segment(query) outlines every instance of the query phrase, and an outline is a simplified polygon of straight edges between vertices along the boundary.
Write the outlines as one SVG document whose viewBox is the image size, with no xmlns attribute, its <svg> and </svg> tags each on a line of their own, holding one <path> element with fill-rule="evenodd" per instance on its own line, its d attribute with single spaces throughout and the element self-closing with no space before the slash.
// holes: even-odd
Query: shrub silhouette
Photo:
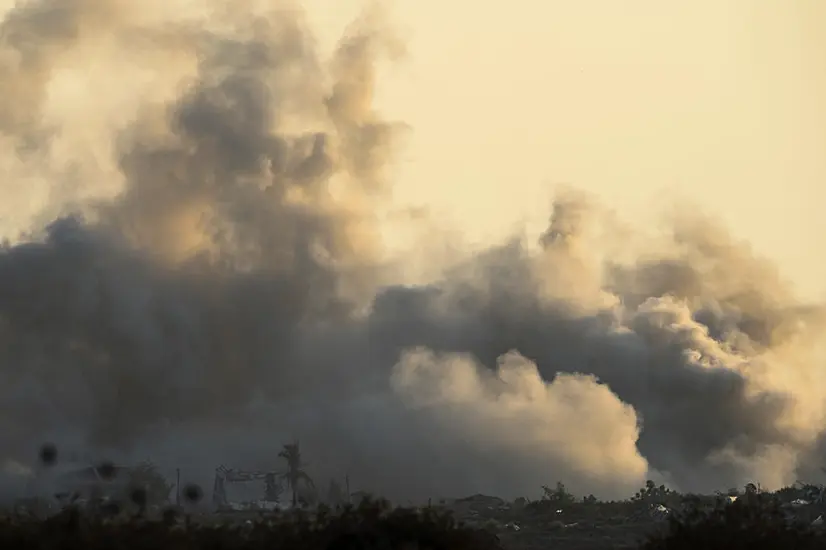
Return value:
<svg viewBox="0 0 826 550">
<path fill-rule="evenodd" d="M 696 506 L 669 518 L 667 529 L 663 532 L 652 535 L 642 546 L 642 550 L 687 550 L 704 549 L 711 550 L 724 549 L 729 550 L 794 549 L 799 550 L 826 549 L 826 535 L 805 523 L 787 516 L 777 499 L 770 495 L 757 495 L 751 499 L 742 499 L 727 505 L 722 499 L 709 511 Z"/>
<path fill-rule="evenodd" d="M 130 482 L 133 492 L 140 490 L 143 491 L 143 506 L 150 505 L 161 505 L 169 503 L 169 496 L 175 485 L 168 482 L 158 471 L 155 465 L 149 461 L 144 461 L 129 471 Z M 136 504 L 141 505 L 137 501 Z"/>
<path fill-rule="evenodd" d="M 542 486 L 543 494 L 541 501 L 557 506 L 568 505 L 576 502 L 576 498 L 570 493 L 562 482 L 557 482 L 555 487 L 553 488 L 544 485 Z"/>
</svg>

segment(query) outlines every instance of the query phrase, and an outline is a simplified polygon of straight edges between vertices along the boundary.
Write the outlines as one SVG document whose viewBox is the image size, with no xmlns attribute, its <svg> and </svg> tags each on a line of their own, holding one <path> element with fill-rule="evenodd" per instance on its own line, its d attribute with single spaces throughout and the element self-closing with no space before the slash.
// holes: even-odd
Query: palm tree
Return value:
<svg viewBox="0 0 826 550">
<path fill-rule="evenodd" d="M 287 462 L 287 471 L 282 475 L 286 481 L 292 492 L 292 504 L 294 508 L 297 504 L 298 498 L 298 484 L 303 481 L 309 488 L 315 488 L 314 483 L 310 477 L 302 468 L 307 465 L 302 462 L 298 440 L 291 444 L 285 444 L 278 456 Z"/>
</svg>

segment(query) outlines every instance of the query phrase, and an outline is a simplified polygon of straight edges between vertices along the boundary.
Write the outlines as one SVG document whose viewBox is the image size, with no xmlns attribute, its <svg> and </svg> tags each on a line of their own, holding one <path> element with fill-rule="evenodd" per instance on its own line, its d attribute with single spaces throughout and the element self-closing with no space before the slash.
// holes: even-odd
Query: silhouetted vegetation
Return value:
<svg viewBox="0 0 826 550">
<path fill-rule="evenodd" d="M 76 508 L 70 508 L 46 520 L 18 517 L 0 520 L 0 548 L 18 549 L 107 550 L 114 548 L 146 550 L 220 548 L 228 549 L 333 550 L 429 548 L 435 550 L 498 550 L 502 548 L 496 536 L 488 532 L 458 524 L 449 513 L 432 509 L 392 508 L 385 502 L 365 500 L 357 507 L 348 506 L 335 510 L 321 507 L 313 514 L 300 511 L 273 513 L 247 524 L 206 525 L 180 518 L 170 509 L 160 521 L 147 521 L 134 516 L 120 520 L 84 513 Z"/>
<path fill-rule="evenodd" d="M 298 505 L 298 498 L 299 484 L 303 482 L 308 489 L 315 490 L 314 482 L 304 469 L 306 465 L 303 461 L 299 444 L 297 441 L 291 444 L 285 444 L 278 456 L 286 461 L 287 465 L 287 471 L 283 476 L 287 483 L 292 493 L 292 506 Z"/>
<path fill-rule="evenodd" d="M 167 482 L 165 478 L 158 472 L 154 464 L 146 460 L 130 470 L 129 474 L 130 480 L 130 485 L 134 491 L 142 492 L 145 497 L 144 499 L 145 505 L 163 505 L 169 503 L 169 497 L 174 485 Z"/>
<path fill-rule="evenodd" d="M 826 533 L 809 523 L 789 515 L 782 507 L 780 500 L 773 495 L 758 495 L 751 499 L 741 499 L 729 504 L 720 503 L 710 510 L 692 506 L 683 512 L 669 517 L 667 529 L 653 535 L 642 545 L 642 550 L 686 550 L 705 549 L 709 550 L 768 549 L 776 550 L 787 549 L 805 550 L 826 548 Z"/>
<path fill-rule="evenodd" d="M 0 520 L 0 548 L 30 549 L 188 549 L 205 548 L 358 550 L 362 549 L 499 550 L 508 542 L 508 548 L 519 550 L 525 540 L 529 548 L 571 548 L 598 532 L 596 548 L 622 547 L 649 550 L 826 549 L 826 532 L 822 515 L 826 513 L 822 486 L 803 484 L 769 493 L 750 483 L 742 490 L 734 488 L 714 495 L 684 495 L 650 480 L 631 497 L 621 501 L 604 502 L 591 495 L 576 497 L 562 482 L 542 487 L 541 499 L 531 502 L 524 498 L 508 503 L 499 498 L 477 495 L 456 501 L 452 510 L 444 502 L 436 507 L 391 507 L 388 502 L 367 496 L 358 506 L 347 504 L 266 511 L 237 516 L 205 512 L 182 514 L 184 509 L 168 506 L 161 511 L 157 504 L 168 504 L 171 486 L 149 461 L 127 468 L 129 489 L 125 495 L 70 500 L 74 504 L 56 513 L 54 508 L 44 517 L 25 507 Z M 298 487 L 314 488 L 297 443 L 286 445 L 279 455 L 288 464 L 282 480 L 292 489 L 294 504 L 299 502 Z M 200 486 L 189 484 L 179 490 L 186 504 L 196 505 L 204 498 Z M 123 468 L 105 462 L 94 467 L 101 480 L 112 481 Z M 58 451 L 53 445 L 44 445 L 38 456 L 47 468 L 58 461 Z M 356 493 L 344 495 L 338 483 L 330 482 L 331 502 L 347 501 Z M 463 523 L 453 515 L 464 509 Z"/>
</svg>

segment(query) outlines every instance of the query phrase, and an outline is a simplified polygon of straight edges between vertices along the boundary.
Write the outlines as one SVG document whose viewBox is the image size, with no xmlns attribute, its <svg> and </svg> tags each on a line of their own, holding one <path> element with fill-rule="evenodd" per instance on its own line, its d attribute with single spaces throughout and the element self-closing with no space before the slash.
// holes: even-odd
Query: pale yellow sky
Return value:
<svg viewBox="0 0 826 550">
<path fill-rule="evenodd" d="M 759 251 L 775 257 L 804 294 L 826 296 L 826 261 L 819 242 L 826 233 L 826 216 L 819 212 L 826 194 L 826 4 L 823 0 L 543 0 L 513 0 L 507 3 L 464 0 L 398 0 L 393 3 L 393 19 L 409 42 L 409 60 L 383 75 L 379 100 L 383 111 L 413 126 L 397 174 L 397 195 L 401 201 L 429 205 L 448 213 L 471 239 L 478 241 L 500 236 L 526 215 L 541 225 L 548 213 L 548 183 L 567 183 L 594 192 L 626 218 L 638 218 L 654 211 L 646 206 L 675 192 L 720 215 L 737 236 L 749 239 Z M 312 21 L 327 42 L 336 37 L 362 4 L 356 0 L 305 0 Z"/>
</svg>

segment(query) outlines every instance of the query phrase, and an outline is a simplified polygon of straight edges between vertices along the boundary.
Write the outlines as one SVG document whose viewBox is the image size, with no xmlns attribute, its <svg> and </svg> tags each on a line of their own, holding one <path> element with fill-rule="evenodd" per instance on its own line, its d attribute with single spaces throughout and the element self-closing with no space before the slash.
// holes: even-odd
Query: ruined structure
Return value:
<svg viewBox="0 0 826 550">
<path fill-rule="evenodd" d="M 284 491 L 279 481 L 280 476 L 277 472 L 247 471 L 232 469 L 220 465 L 215 472 L 212 503 L 217 510 L 255 508 L 253 507 L 272 509 L 280 507 L 280 495 Z M 264 481 L 263 499 L 247 503 L 234 503 L 227 497 L 227 484 L 249 482 L 252 481 Z"/>
</svg>

